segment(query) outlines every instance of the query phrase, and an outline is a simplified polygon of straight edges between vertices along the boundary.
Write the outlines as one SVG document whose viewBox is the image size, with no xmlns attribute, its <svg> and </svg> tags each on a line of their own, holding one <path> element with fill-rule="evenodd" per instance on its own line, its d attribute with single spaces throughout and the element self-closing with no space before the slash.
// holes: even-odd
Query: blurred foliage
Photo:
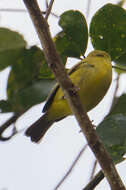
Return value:
<svg viewBox="0 0 126 190">
<path fill-rule="evenodd" d="M 104 143 L 107 149 L 115 163 L 119 163 L 119 162 L 123 161 L 123 157 L 126 152 L 126 132 L 125 134 L 126 126 L 126 94 L 124 94 L 119 97 L 116 97 L 116 103 L 113 108 L 109 115 L 105 118 L 97 128 L 97 131 Z"/>
<path fill-rule="evenodd" d="M 125 134 L 126 128 L 126 116 L 122 114 L 114 114 L 105 118 L 103 122 L 96 128 L 98 129 L 96 129 L 101 138 L 104 143 L 105 146 L 113 160 L 116 164 L 122 161 L 123 161 L 123 157 L 126 151 L 126 132 Z"/>
<path fill-rule="evenodd" d="M 49 93 L 51 88 L 54 86 L 55 82 L 55 80 L 43 79 L 39 79 L 35 81 L 30 83 L 30 84 L 25 87 L 21 89 L 14 95 L 9 99 L 5 101 L 6 100 L 1 100 L 0 103 L 0 107 L 3 113 L 10 112 L 14 111 L 12 112 L 19 113 L 24 112 L 30 108 L 31 107 L 37 104 L 41 103 L 45 100 Z"/>
<path fill-rule="evenodd" d="M 126 116 L 126 94 L 125 93 L 120 96 L 121 97 L 116 97 L 116 102 L 110 114 L 112 115 L 115 114 L 122 114 Z"/>
<path fill-rule="evenodd" d="M 14 64 L 16 59 L 17 59 L 19 55 L 20 56 L 21 49 L 25 47 L 26 46 L 26 42 L 23 37 L 23 36 L 18 33 L 19 32 L 12 31 L 6 28 L 0 28 L 0 43 L 1 41 L 0 46 L 0 71 L 6 68 L 6 67 Z"/>
</svg>

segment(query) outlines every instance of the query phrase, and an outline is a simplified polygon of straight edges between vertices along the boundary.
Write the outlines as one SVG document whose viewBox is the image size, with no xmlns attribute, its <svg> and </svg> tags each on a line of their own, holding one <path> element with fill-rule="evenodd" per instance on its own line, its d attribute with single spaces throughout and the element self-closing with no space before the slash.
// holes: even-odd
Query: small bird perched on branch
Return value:
<svg viewBox="0 0 126 190">
<path fill-rule="evenodd" d="M 84 59 L 70 69 L 68 73 L 72 81 L 78 89 L 78 91 L 81 101 L 84 105 L 87 111 L 89 111 L 97 105 L 102 99 L 105 95 L 111 83 L 112 77 L 112 68 L 111 59 L 108 53 L 99 50 L 95 50 L 88 54 L 87 58 Z M 54 87 L 51 93 L 47 99 L 47 101 L 43 109 L 44 115 L 38 120 L 34 123 L 26 130 L 25 135 L 30 137 L 33 142 L 39 142 L 41 138 L 45 135 L 46 131 L 50 128 L 53 123 L 58 121 L 68 116 L 68 115 L 72 115 L 72 112 L 70 107 L 59 84 L 57 83 Z"/>
</svg>

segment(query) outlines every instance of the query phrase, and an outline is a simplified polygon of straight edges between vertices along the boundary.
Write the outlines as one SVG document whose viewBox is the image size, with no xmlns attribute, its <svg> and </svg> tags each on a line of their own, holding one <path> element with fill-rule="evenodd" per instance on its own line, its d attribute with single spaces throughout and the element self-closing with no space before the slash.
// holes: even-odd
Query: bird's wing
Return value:
<svg viewBox="0 0 126 190">
<path fill-rule="evenodd" d="M 57 82 L 56 84 L 53 88 L 51 92 L 47 98 L 46 103 L 43 108 L 42 112 L 46 112 L 50 107 L 53 101 L 57 91 L 59 88 L 60 86 Z"/>
<path fill-rule="evenodd" d="M 45 104 L 43 109 L 42 112 L 46 112 L 50 107 L 51 106 L 57 92 L 60 86 L 57 82 L 56 84 L 52 90 L 46 101 L 46 104 Z M 84 63 L 86 61 L 82 60 L 84 61 L 81 61 L 70 69 L 68 72 L 68 75 L 70 75 L 78 69 L 78 68 L 82 63 L 83 62 Z"/>
</svg>

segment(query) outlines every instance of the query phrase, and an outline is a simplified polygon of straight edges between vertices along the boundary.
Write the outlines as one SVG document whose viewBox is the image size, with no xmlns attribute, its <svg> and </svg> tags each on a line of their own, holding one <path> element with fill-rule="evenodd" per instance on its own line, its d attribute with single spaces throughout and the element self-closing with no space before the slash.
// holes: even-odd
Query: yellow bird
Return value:
<svg viewBox="0 0 126 190">
<path fill-rule="evenodd" d="M 84 59 L 70 69 L 68 73 L 72 81 L 78 88 L 78 92 L 82 102 L 84 105 L 87 111 L 89 111 L 97 105 L 102 99 L 105 95 L 111 83 L 112 77 L 112 68 L 111 59 L 107 52 L 96 50 L 88 54 L 87 58 Z M 69 106 L 67 100 L 64 96 L 64 94 L 58 83 L 54 86 L 54 87 L 51 93 L 47 99 L 47 101 L 43 109 L 44 115 L 38 120 L 34 123 L 26 130 L 25 135 L 31 137 L 31 141 L 37 142 L 44 136 L 46 132 L 53 123 L 58 121 L 72 114 L 71 108 Z"/>
</svg>

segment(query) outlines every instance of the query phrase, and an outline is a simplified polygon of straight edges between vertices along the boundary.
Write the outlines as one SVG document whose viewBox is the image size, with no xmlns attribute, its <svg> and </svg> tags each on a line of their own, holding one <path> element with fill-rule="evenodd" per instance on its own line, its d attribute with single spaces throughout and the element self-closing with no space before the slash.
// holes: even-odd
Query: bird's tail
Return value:
<svg viewBox="0 0 126 190">
<path fill-rule="evenodd" d="M 45 113 L 41 118 L 34 123 L 26 130 L 25 135 L 30 137 L 31 139 L 31 141 L 38 143 L 40 140 L 45 134 L 49 128 L 53 123 L 55 121 L 49 121 L 47 115 L 47 113 Z"/>
</svg>

